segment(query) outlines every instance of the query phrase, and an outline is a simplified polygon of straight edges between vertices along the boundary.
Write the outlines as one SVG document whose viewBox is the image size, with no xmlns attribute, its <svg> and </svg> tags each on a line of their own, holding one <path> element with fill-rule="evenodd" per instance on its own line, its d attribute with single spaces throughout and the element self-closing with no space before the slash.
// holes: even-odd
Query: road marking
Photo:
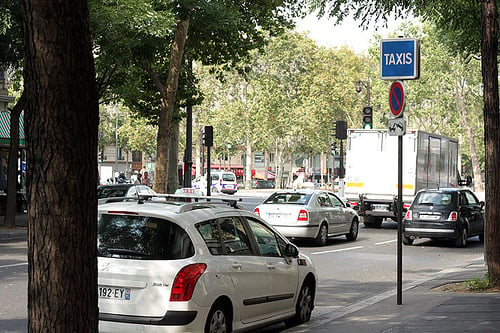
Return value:
<svg viewBox="0 0 500 333">
<path fill-rule="evenodd" d="M 329 253 L 340 252 L 345 251 L 359 249 L 364 247 L 362 246 L 359 246 L 355 247 L 340 249 L 332 250 L 316 252 L 311 253 L 312 255 L 323 254 Z"/>
<path fill-rule="evenodd" d="M 397 242 L 397 239 L 393 239 L 395 240 L 384 241 L 384 242 L 375 243 L 375 245 L 381 245 L 390 243 Z"/>
<path fill-rule="evenodd" d="M 19 266 L 27 265 L 28 264 L 27 262 L 25 263 L 12 264 L 8 265 L 1 265 L 0 268 L 16 267 Z"/>
</svg>

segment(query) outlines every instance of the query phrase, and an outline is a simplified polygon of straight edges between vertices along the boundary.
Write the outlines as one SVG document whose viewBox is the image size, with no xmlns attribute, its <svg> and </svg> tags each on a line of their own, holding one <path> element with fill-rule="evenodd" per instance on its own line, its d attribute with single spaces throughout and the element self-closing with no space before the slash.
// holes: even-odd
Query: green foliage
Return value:
<svg viewBox="0 0 500 333">
<path fill-rule="evenodd" d="M 463 282 L 464 287 L 465 287 L 470 291 L 483 291 L 491 287 L 490 278 L 488 273 L 487 272 L 483 278 L 474 278 Z"/>
</svg>

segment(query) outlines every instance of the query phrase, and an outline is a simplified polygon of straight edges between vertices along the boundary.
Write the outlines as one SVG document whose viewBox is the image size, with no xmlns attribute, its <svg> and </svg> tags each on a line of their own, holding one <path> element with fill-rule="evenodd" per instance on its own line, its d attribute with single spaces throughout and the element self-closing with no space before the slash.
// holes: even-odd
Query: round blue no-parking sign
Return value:
<svg viewBox="0 0 500 333">
<path fill-rule="evenodd" d="M 392 113 L 396 118 L 402 116 L 405 104 L 405 93 L 404 86 L 402 81 L 395 81 L 391 86 L 389 96 L 389 106 Z"/>
</svg>

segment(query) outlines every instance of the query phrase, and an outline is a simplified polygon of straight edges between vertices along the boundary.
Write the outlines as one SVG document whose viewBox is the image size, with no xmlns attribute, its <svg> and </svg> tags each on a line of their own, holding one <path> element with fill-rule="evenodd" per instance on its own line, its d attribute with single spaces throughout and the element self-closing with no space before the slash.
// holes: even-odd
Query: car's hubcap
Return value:
<svg viewBox="0 0 500 333">
<path fill-rule="evenodd" d="M 299 304 L 299 308 L 301 321 L 306 321 L 310 316 L 312 310 L 311 309 L 312 298 L 309 286 L 305 286 L 302 290 L 302 291 Z"/>
<path fill-rule="evenodd" d="M 219 310 L 217 310 L 212 316 L 210 324 L 210 333 L 225 333 L 226 331 L 226 320 L 223 311 Z"/>
</svg>

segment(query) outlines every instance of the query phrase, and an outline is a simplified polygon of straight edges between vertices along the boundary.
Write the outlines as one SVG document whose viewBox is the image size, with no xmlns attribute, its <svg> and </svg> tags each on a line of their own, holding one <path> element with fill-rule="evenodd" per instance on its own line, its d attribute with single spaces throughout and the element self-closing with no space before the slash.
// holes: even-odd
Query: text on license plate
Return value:
<svg viewBox="0 0 500 333">
<path fill-rule="evenodd" d="M 115 299 L 130 300 L 131 296 L 131 289 L 123 288 L 122 288 L 100 287 L 98 289 L 98 295 L 100 298 Z"/>
<path fill-rule="evenodd" d="M 374 204 L 373 206 L 373 210 L 380 211 L 388 211 L 389 209 L 389 205 L 383 204 Z"/>
</svg>

